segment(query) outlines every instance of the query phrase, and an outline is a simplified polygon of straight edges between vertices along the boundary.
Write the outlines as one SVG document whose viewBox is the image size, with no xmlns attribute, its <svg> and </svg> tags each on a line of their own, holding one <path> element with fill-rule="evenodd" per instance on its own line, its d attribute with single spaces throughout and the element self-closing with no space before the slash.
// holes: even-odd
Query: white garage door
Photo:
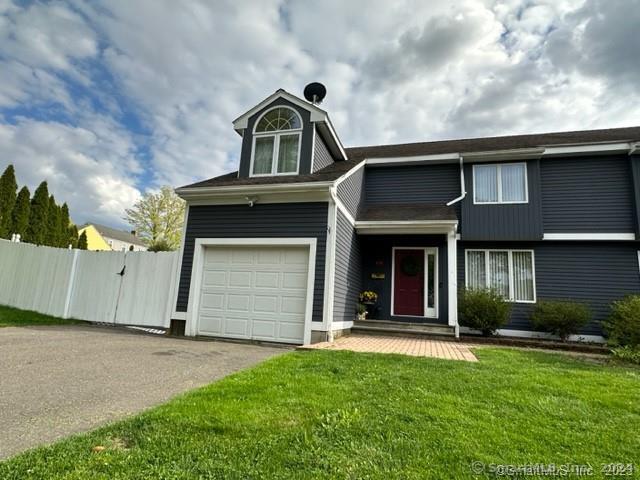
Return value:
<svg viewBox="0 0 640 480">
<path fill-rule="evenodd" d="M 308 273 L 309 247 L 290 247 L 222 246 L 205 248 L 198 316 L 198 335 L 204 335 L 303 344 L 304 330 Z"/>
</svg>

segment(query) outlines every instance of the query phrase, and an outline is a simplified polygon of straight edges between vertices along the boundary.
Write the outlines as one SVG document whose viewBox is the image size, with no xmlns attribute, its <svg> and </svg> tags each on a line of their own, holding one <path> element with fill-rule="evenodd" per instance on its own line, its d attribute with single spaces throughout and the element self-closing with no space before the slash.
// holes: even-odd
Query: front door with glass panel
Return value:
<svg viewBox="0 0 640 480">
<path fill-rule="evenodd" d="M 399 248 L 393 248 L 393 285 L 392 316 L 437 317 L 437 248 Z"/>
</svg>

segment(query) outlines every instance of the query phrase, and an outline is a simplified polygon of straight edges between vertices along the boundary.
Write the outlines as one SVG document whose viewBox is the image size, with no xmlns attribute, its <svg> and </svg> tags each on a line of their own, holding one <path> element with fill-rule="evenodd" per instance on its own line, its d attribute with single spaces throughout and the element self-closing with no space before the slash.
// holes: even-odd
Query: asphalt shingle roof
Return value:
<svg viewBox="0 0 640 480">
<path fill-rule="evenodd" d="M 145 246 L 142 240 L 138 237 L 134 235 L 129 232 L 116 229 L 103 225 L 95 223 L 88 223 L 79 228 L 83 228 L 90 225 L 93 225 L 99 233 L 105 237 L 125 242 L 136 245 Z"/>
<path fill-rule="evenodd" d="M 312 174 L 270 177 L 238 178 L 237 171 L 188 185 L 180 188 L 199 188 L 238 185 L 260 185 L 331 181 L 335 180 L 365 158 L 405 157 L 451 153 L 465 153 L 577 144 L 586 143 L 640 141 L 640 127 L 621 128 L 563 132 L 449 140 L 388 145 L 368 146 L 346 148 L 349 160 L 336 162 Z"/>
<path fill-rule="evenodd" d="M 393 204 L 395 205 L 370 206 L 365 208 L 358 216 L 358 221 L 423 221 L 458 220 L 454 207 L 442 205 L 418 204 Z"/>
</svg>

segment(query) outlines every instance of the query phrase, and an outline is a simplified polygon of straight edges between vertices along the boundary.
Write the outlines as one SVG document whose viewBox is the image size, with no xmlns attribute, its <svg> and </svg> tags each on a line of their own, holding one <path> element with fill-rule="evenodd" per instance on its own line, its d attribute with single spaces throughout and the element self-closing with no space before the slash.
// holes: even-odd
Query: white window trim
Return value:
<svg viewBox="0 0 640 480">
<path fill-rule="evenodd" d="M 438 280 L 439 260 L 437 247 L 406 247 L 392 247 L 392 261 L 391 284 L 391 303 L 390 307 L 391 316 L 414 318 L 430 318 L 435 319 L 439 318 L 439 289 Z M 424 253 L 424 276 L 423 280 L 424 284 L 423 301 L 423 315 L 418 316 L 414 315 L 402 315 L 394 313 L 395 287 L 395 271 L 396 267 L 395 260 L 395 253 L 399 250 L 422 250 Z M 434 265 L 434 308 L 428 308 L 428 261 L 427 254 L 435 254 Z"/>
<path fill-rule="evenodd" d="M 265 111 L 255 122 L 253 130 L 252 146 L 251 153 L 249 177 L 263 177 L 280 176 L 295 175 L 299 174 L 300 164 L 301 145 L 303 126 L 302 119 L 296 110 L 290 107 L 283 105 L 277 105 Z M 263 117 L 271 111 L 280 108 L 285 108 L 293 112 L 297 117 L 300 124 L 300 128 L 294 129 L 265 132 L 256 132 L 257 125 Z M 280 136 L 297 135 L 298 139 L 298 146 L 296 166 L 296 171 L 278 173 L 277 170 L 280 142 Z M 254 173 L 254 166 L 256 138 L 274 137 L 274 142 L 271 167 L 271 173 L 257 174 Z"/>
<path fill-rule="evenodd" d="M 525 200 L 509 201 L 502 200 L 502 182 L 501 169 L 503 164 L 499 163 L 478 164 L 474 164 L 472 169 L 473 195 L 473 205 L 486 205 L 509 204 L 525 204 L 529 203 L 528 188 L 528 168 L 526 162 L 509 162 L 505 165 L 520 165 L 524 166 L 524 176 L 525 196 Z M 494 202 L 492 201 L 478 201 L 476 195 L 476 167 L 479 166 L 495 166 L 497 174 L 497 188 L 498 200 Z"/>
<path fill-rule="evenodd" d="M 489 252 L 508 252 L 509 297 L 506 300 L 513 303 L 518 303 L 533 304 L 537 303 L 537 290 L 536 279 L 535 258 L 535 254 L 534 250 L 526 249 L 465 249 L 465 288 L 469 288 L 469 278 L 468 271 L 469 263 L 468 256 L 469 252 L 480 252 L 484 253 L 485 259 L 485 282 L 487 282 L 489 278 Z M 514 283 L 513 260 L 513 253 L 519 253 L 521 252 L 530 253 L 532 262 L 533 300 L 516 300 L 514 297 Z"/>
</svg>

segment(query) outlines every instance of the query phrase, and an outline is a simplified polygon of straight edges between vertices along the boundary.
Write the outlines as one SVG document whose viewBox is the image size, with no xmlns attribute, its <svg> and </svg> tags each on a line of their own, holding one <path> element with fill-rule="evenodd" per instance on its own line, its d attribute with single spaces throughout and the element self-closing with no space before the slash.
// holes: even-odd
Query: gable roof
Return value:
<svg viewBox="0 0 640 480">
<path fill-rule="evenodd" d="M 404 157 L 453 153 L 470 153 L 566 145 L 576 145 L 581 144 L 636 141 L 640 141 L 640 127 L 621 128 L 560 132 L 462 139 L 386 145 L 353 147 L 347 149 L 350 160 L 355 160 L 367 158 Z"/>
<path fill-rule="evenodd" d="M 129 232 L 112 228 L 107 226 L 95 223 L 88 223 L 81 226 L 80 229 L 90 226 L 92 226 L 104 237 L 113 239 L 132 244 L 142 246 L 146 246 L 140 238 L 134 235 Z"/>
<path fill-rule="evenodd" d="M 401 161 L 403 157 L 410 157 L 443 154 L 471 153 L 557 146 L 566 146 L 597 143 L 630 142 L 640 142 L 640 127 L 562 132 L 463 139 L 388 145 L 353 147 L 346 149 L 348 160 L 334 163 L 312 174 L 262 177 L 237 178 L 237 171 L 181 187 L 179 189 L 253 185 L 293 184 L 294 183 L 334 181 L 360 162 L 366 159 L 383 158 Z"/>
<path fill-rule="evenodd" d="M 249 118 L 279 98 L 283 98 L 310 113 L 310 121 L 316 124 L 323 136 L 327 141 L 327 145 L 335 157 L 341 160 L 346 160 L 347 156 L 344 148 L 332 124 L 327 112 L 316 105 L 308 102 L 282 89 L 281 88 L 237 118 L 232 122 L 235 130 L 241 135 L 248 126 Z"/>
</svg>

